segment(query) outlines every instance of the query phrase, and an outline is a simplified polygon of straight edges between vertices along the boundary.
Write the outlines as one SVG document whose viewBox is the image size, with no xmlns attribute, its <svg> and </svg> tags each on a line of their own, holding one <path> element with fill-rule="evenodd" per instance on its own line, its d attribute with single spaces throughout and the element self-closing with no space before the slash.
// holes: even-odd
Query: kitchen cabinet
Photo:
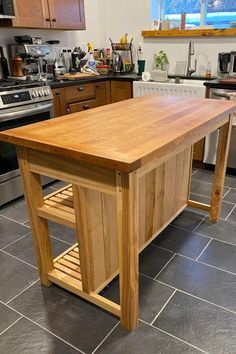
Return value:
<svg viewBox="0 0 236 354">
<path fill-rule="evenodd" d="M 68 86 L 63 88 L 52 89 L 54 100 L 54 116 L 57 117 L 63 115 L 67 113 L 74 113 L 105 105 L 110 103 L 110 83 L 107 79 L 107 81 L 95 82 L 83 84 L 75 85 Z"/>
<path fill-rule="evenodd" d="M 85 21 L 84 4 L 84 0 L 14 0 L 14 5 L 16 17 L 12 22 L 12 27 L 37 28 L 46 28 L 71 30 L 76 29 L 85 29 Z"/>
<path fill-rule="evenodd" d="M 113 103 L 125 100 L 131 98 L 132 98 L 132 82 L 128 81 L 111 81 L 111 103 Z"/>
<path fill-rule="evenodd" d="M 97 106 L 102 106 L 111 103 L 110 86 L 110 82 L 108 81 L 102 81 L 104 82 L 99 82 L 95 83 L 95 90 L 97 102 Z"/>
<path fill-rule="evenodd" d="M 16 18 L 12 20 L 12 26 L 15 27 L 39 28 L 50 28 L 50 18 L 48 4 L 48 0 L 14 0 L 14 6 Z"/>
<path fill-rule="evenodd" d="M 58 117 L 66 114 L 66 109 L 65 96 L 65 92 L 64 88 L 59 88 L 57 89 L 52 89 L 52 93 L 54 98 L 53 105 L 54 103 L 54 117 Z"/>
<path fill-rule="evenodd" d="M 194 144 L 193 156 L 193 160 L 203 162 L 204 151 L 205 139 L 201 139 L 201 140 Z"/>
</svg>

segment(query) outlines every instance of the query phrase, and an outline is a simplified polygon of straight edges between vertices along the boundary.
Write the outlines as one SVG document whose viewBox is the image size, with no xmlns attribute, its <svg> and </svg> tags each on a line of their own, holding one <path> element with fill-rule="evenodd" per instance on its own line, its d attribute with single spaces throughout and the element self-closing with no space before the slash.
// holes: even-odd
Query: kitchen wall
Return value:
<svg viewBox="0 0 236 354">
<path fill-rule="evenodd" d="M 146 70 L 151 70 L 152 66 L 154 53 L 158 52 L 160 50 L 166 50 L 170 63 L 170 73 L 174 72 L 176 61 L 187 61 L 188 45 L 190 38 L 161 38 L 157 39 L 141 37 L 141 31 L 145 29 L 150 29 L 151 0 L 118 0 L 100 0 L 100 6 L 103 6 L 104 12 L 104 19 L 103 23 L 105 36 L 100 42 L 108 43 L 107 39 L 110 37 L 115 41 L 119 40 L 121 34 L 126 32 L 129 34 L 129 38 L 134 38 L 134 42 L 137 46 L 138 42 L 143 42 L 143 56 L 146 60 Z M 216 37 L 212 38 L 201 37 L 192 39 L 195 45 L 195 57 L 191 60 L 194 66 L 194 59 L 197 59 L 197 74 L 205 74 L 206 66 L 208 62 L 211 62 L 212 70 L 213 75 L 217 73 L 217 62 L 218 52 L 229 51 L 236 50 L 236 37 Z"/>
<path fill-rule="evenodd" d="M 114 42 L 119 40 L 122 34 L 128 33 L 129 39 L 134 38 L 134 43 L 137 47 L 138 43 L 143 43 L 143 56 L 146 60 L 146 70 L 151 70 L 154 52 L 155 53 L 162 49 L 167 52 L 170 63 L 170 73 L 174 72 L 176 61 L 182 61 L 187 60 L 188 44 L 190 38 L 163 38 L 157 39 L 147 38 L 143 39 L 141 35 L 141 30 L 150 28 L 150 24 L 151 0 L 85 0 L 86 22 L 86 31 L 63 31 L 41 30 L 15 29 L 0 29 L 0 45 L 6 46 L 8 43 L 13 42 L 14 35 L 19 34 L 28 34 L 36 36 L 42 36 L 44 40 L 51 39 L 59 39 L 63 48 L 74 48 L 77 44 L 86 43 L 92 41 L 95 47 L 105 47 L 110 46 L 109 39 L 110 37 Z M 227 51 L 236 50 L 236 41 L 235 37 L 218 37 L 210 38 L 201 37 L 192 39 L 195 45 L 195 56 L 198 62 L 197 74 L 204 74 L 208 60 L 212 65 L 212 72 L 216 75 L 217 57 L 217 53 L 221 51 Z"/>
</svg>

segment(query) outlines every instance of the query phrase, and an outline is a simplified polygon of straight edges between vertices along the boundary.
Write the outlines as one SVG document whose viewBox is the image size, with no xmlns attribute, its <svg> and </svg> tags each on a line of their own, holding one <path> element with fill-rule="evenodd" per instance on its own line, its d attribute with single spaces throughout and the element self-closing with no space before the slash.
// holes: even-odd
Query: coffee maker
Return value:
<svg viewBox="0 0 236 354">
<path fill-rule="evenodd" d="M 218 60 L 217 75 L 219 79 L 223 79 L 229 77 L 230 65 L 231 56 L 231 52 L 222 52 L 218 54 Z"/>
<path fill-rule="evenodd" d="M 43 58 L 47 55 L 49 54 L 49 47 L 46 45 L 24 44 L 13 44 L 8 46 L 8 47 L 10 62 L 17 56 L 20 56 L 22 60 L 22 69 L 23 75 L 32 75 L 36 74 L 38 75 L 38 79 L 41 80 L 42 79 L 43 65 Z"/>
</svg>

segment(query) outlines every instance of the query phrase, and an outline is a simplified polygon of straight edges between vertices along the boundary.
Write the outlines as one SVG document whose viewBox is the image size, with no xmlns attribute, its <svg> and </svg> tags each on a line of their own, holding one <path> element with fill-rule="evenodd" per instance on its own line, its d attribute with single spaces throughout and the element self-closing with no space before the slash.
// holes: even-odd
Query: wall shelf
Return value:
<svg viewBox="0 0 236 354">
<path fill-rule="evenodd" d="M 212 37 L 217 36 L 215 37 L 222 36 L 236 36 L 236 28 L 228 28 L 226 29 L 198 29 L 180 30 L 176 29 L 166 30 L 143 30 L 142 32 L 142 36 L 145 37 Z"/>
</svg>

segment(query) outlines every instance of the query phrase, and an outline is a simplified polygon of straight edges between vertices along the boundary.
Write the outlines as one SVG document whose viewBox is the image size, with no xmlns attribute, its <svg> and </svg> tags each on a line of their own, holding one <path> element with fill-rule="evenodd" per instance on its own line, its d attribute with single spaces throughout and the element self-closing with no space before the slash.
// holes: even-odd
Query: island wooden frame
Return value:
<svg viewBox="0 0 236 354">
<path fill-rule="evenodd" d="M 218 221 L 221 204 L 232 123 L 232 114 L 228 120 L 224 120 L 220 129 L 215 176 L 212 190 L 211 205 L 202 204 L 189 199 L 192 164 L 192 145 L 178 151 L 174 151 L 163 159 L 152 160 L 144 165 L 128 172 L 98 166 L 73 159 L 66 159 L 62 156 L 21 146 L 17 146 L 18 161 L 23 181 L 30 222 L 41 282 L 47 286 L 55 283 L 121 318 L 121 325 L 131 332 L 137 327 L 139 314 L 138 277 L 138 255 L 187 205 L 209 211 L 211 221 Z M 78 237 L 78 243 L 53 260 L 48 229 L 48 219 L 76 229 Z M 68 182 L 70 184 L 47 196 L 43 197 L 40 175 L 44 175 Z M 118 274 L 120 286 L 120 304 L 115 303 L 100 295 L 101 290 Z M 200 139 L 197 135 L 196 141 Z"/>
</svg>

